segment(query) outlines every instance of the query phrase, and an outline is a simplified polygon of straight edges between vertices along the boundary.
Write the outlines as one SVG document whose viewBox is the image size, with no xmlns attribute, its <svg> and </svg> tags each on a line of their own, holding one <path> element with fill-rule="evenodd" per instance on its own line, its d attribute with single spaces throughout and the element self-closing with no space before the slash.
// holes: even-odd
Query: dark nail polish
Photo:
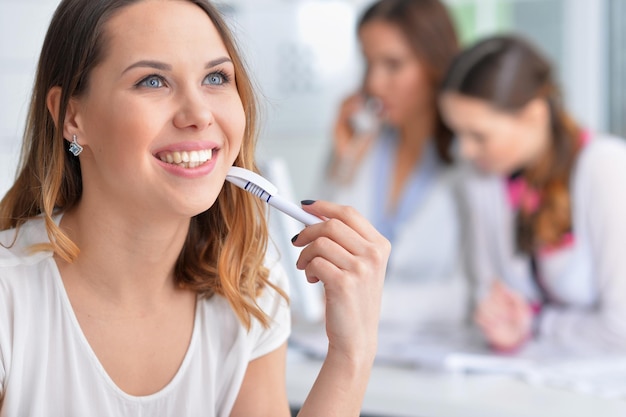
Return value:
<svg viewBox="0 0 626 417">
<path fill-rule="evenodd" d="M 294 243 L 296 241 L 299 236 L 299 234 L 297 234 L 291 238 L 291 242 Z"/>
<path fill-rule="evenodd" d="M 302 200 L 301 203 L 301 205 L 311 205 L 317 201 L 315 200 Z"/>
</svg>

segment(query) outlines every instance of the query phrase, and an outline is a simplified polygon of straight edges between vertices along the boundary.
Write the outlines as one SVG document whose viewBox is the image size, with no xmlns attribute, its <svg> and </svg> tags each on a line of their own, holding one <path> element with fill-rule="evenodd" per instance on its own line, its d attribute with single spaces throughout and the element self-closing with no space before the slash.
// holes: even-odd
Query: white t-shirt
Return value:
<svg viewBox="0 0 626 417">
<path fill-rule="evenodd" d="M 198 300 L 192 337 L 185 357 L 175 377 L 160 391 L 151 395 L 138 397 L 126 394 L 109 377 L 85 338 L 73 311 L 51 252 L 29 253 L 27 248 L 34 243 L 48 242 L 42 219 L 35 219 L 24 224 L 15 243 L 10 249 L 0 248 L 0 393 L 6 394 L 0 416 L 63 417 L 76 416 L 190 416 L 225 417 L 229 415 L 240 388 L 249 361 L 275 350 L 286 341 L 290 331 L 290 316 L 287 302 L 271 288 L 266 288 L 257 303 L 271 318 L 271 325 L 267 330 L 255 319 L 249 332 L 243 327 L 225 299 L 219 296 Z M 287 280 L 283 270 L 278 266 L 271 268 L 271 281 L 287 290 Z M 0 232 L 0 242 L 6 246 L 13 242 L 15 231 Z"/>
</svg>

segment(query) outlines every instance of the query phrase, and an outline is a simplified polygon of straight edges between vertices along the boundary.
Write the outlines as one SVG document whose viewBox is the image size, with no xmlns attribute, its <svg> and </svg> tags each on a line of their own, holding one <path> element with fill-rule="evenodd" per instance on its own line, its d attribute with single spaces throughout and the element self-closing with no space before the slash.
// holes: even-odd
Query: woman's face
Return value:
<svg viewBox="0 0 626 417">
<path fill-rule="evenodd" d="M 80 156 L 84 188 L 83 198 L 96 198 L 104 204 L 120 204 L 122 209 L 138 208 L 146 213 L 166 213 L 189 217 L 205 211 L 214 203 L 223 185 L 227 171 L 234 161 L 241 147 L 245 124 L 243 106 L 236 87 L 234 68 L 220 35 L 206 13 L 197 6 L 185 1 L 165 1 L 145 0 L 122 9 L 106 23 L 104 38 L 104 58 L 91 72 L 87 90 L 71 104 L 79 143 L 86 148 Z"/>
<path fill-rule="evenodd" d="M 492 174 L 507 175 L 526 167 L 538 160 L 549 144 L 547 107 L 543 100 L 533 100 L 517 112 L 507 112 L 498 110 L 491 106 L 489 102 L 452 92 L 442 93 L 440 100 L 441 112 L 445 122 L 455 133 L 462 157 L 470 161 L 481 171 Z"/>
<path fill-rule="evenodd" d="M 375 20 L 363 25 L 359 31 L 359 35 L 364 56 L 367 62 L 367 73 L 365 81 L 365 88 L 368 94 L 381 100 L 383 107 L 383 118 L 392 125 L 401 126 L 423 112 L 430 112 L 434 93 L 423 66 L 400 29 L 392 24 L 383 21 Z"/>
</svg>

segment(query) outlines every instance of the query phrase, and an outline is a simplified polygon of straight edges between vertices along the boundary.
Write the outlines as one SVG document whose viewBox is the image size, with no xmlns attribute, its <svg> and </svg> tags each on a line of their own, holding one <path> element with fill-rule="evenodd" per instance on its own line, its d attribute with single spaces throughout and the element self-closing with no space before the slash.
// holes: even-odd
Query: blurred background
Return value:
<svg viewBox="0 0 626 417">
<path fill-rule="evenodd" d="M 364 0 L 232 0 L 218 2 L 239 39 L 258 88 L 262 105 L 262 125 L 258 153 L 260 161 L 279 158 L 287 162 L 296 198 L 316 198 L 312 194 L 331 144 L 330 131 L 341 98 L 358 88 L 363 67 L 354 27 L 360 12 L 370 1 Z M 626 136 L 626 53 L 624 47 L 626 39 L 626 2 L 622 0 L 446 0 L 465 45 L 490 33 L 506 31 L 520 32 L 539 44 L 551 58 L 558 69 L 568 108 L 589 128 Z M 0 0 L 0 173 L 0 195 L 4 194 L 13 178 L 39 49 L 57 0 Z"/>
</svg>

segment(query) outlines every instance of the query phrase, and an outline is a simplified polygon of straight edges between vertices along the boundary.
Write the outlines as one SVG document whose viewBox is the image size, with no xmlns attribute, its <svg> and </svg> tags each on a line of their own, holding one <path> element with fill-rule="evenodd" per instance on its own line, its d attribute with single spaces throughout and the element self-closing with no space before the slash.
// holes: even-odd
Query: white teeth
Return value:
<svg viewBox="0 0 626 417">
<path fill-rule="evenodd" d="M 188 151 L 161 152 L 158 156 L 160 160 L 167 163 L 177 165 L 186 168 L 194 168 L 203 164 L 212 159 L 212 149 L 203 149 L 205 150 L 192 151 L 186 152 Z"/>
</svg>

